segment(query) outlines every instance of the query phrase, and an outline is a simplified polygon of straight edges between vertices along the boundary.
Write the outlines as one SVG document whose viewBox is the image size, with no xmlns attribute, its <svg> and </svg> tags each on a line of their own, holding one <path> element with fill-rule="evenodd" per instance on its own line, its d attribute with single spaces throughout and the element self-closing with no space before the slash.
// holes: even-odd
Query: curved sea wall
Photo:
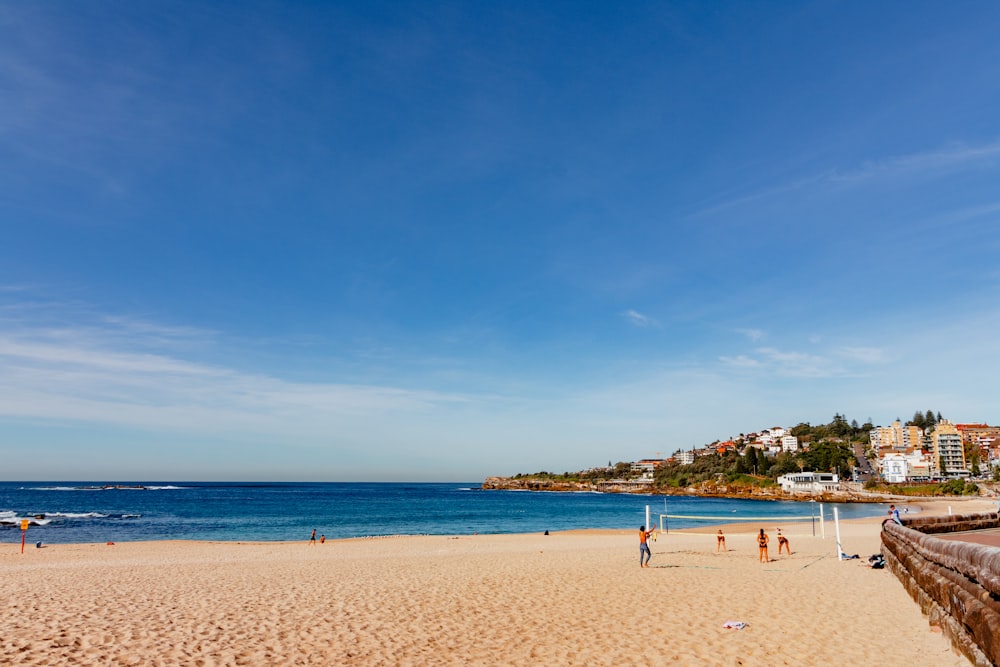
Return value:
<svg viewBox="0 0 1000 667">
<path fill-rule="evenodd" d="M 934 534 L 1000 527 L 1000 516 L 996 512 L 950 516 L 911 518 L 903 519 L 903 526 L 890 522 L 885 523 L 882 532 L 883 554 L 889 568 L 900 580 L 907 591 L 918 604 L 933 626 L 939 626 L 955 647 L 975 665 L 984 667 L 1000 665 L 1000 548 L 942 539 Z"/>
</svg>

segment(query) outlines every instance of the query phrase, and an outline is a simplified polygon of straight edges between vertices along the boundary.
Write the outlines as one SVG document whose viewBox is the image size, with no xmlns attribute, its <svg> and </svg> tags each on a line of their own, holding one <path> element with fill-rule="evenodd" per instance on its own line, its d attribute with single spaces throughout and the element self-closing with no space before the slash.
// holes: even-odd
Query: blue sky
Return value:
<svg viewBox="0 0 1000 667">
<path fill-rule="evenodd" d="M 189 3 L 173 2 L 7 3 L 0 5 L 0 451 L 5 479 L 479 480 L 490 474 L 571 470 L 668 453 L 769 426 L 829 422 L 835 412 L 881 425 L 929 408 L 957 421 L 999 421 L 1000 216 L 1000 6 L 995 3 L 586 3 Z"/>
</svg>

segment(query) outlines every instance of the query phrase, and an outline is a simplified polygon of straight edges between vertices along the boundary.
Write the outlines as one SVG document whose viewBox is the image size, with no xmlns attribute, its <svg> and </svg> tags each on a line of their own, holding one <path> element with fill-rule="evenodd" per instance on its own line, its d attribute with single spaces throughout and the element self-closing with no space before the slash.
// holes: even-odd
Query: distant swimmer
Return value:
<svg viewBox="0 0 1000 667">
<path fill-rule="evenodd" d="M 779 556 L 781 555 L 783 547 L 790 557 L 790 545 L 787 537 L 783 536 L 780 527 L 777 531 L 777 536 L 779 548 Z"/>
<path fill-rule="evenodd" d="M 722 529 L 719 529 L 717 535 L 717 553 L 720 551 L 726 551 L 725 536 Z"/>
<path fill-rule="evenodd" d="M 316 542 L 316 529 L 312 529 L 311 535 L 310 538 L 310 545 L 314 545 Z"/>
</svg>

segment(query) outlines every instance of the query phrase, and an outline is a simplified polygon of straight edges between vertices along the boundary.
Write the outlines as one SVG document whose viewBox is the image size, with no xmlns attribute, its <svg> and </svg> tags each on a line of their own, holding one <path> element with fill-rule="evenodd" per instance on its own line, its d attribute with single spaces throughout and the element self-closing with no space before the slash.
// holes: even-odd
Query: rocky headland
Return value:
<svg viewBox="0 0 1000 667">
<path fill-rule="evenodd" d="M 708 481 L 682 487 L 666 487 L 631 480 L 569 481 L 528 476 L 515 478 L 492 476 L 483 481 L 481 488 L 485 490 L 513 490 L 528 491 L 630 493 L 653 495 L 714 497 L 763 500 L 813 500 L 829 502 L 886 502 L 886 494 L 865 491 L 858 485 L 846 483 L 841 490 L 821 493 L 787 493 L 777 485 L 759 486 Z"/>
</svg>

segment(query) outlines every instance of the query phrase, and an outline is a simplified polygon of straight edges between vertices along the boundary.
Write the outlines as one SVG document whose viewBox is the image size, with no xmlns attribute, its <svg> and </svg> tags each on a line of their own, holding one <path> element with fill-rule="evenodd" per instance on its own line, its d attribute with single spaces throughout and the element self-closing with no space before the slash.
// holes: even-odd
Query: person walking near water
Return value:
<svg viewBox="0 0 1000 667">
<path fill-rule="evenodd" d="M 769 538 L 762 527 L 757 538 L 759 549 L 759 562 L 765 563 L 769 562 L 768 549 Z"/>
<path fill-rule="evenodd" d="M 649 536 L 653 534 L 653 530 L 646 531 L 644 524 L 639 530 L 640 550 L 640 567 L 649 567 L 648 563 L 651 557 L 651 552 L 647 543 Z"/>
<path fill-rule="evenodd" d="M 315 545 L 316 541 L 316 529 L 312 529 L 311 535 L 310 538 L 310 545 Z"/>
</svg>

